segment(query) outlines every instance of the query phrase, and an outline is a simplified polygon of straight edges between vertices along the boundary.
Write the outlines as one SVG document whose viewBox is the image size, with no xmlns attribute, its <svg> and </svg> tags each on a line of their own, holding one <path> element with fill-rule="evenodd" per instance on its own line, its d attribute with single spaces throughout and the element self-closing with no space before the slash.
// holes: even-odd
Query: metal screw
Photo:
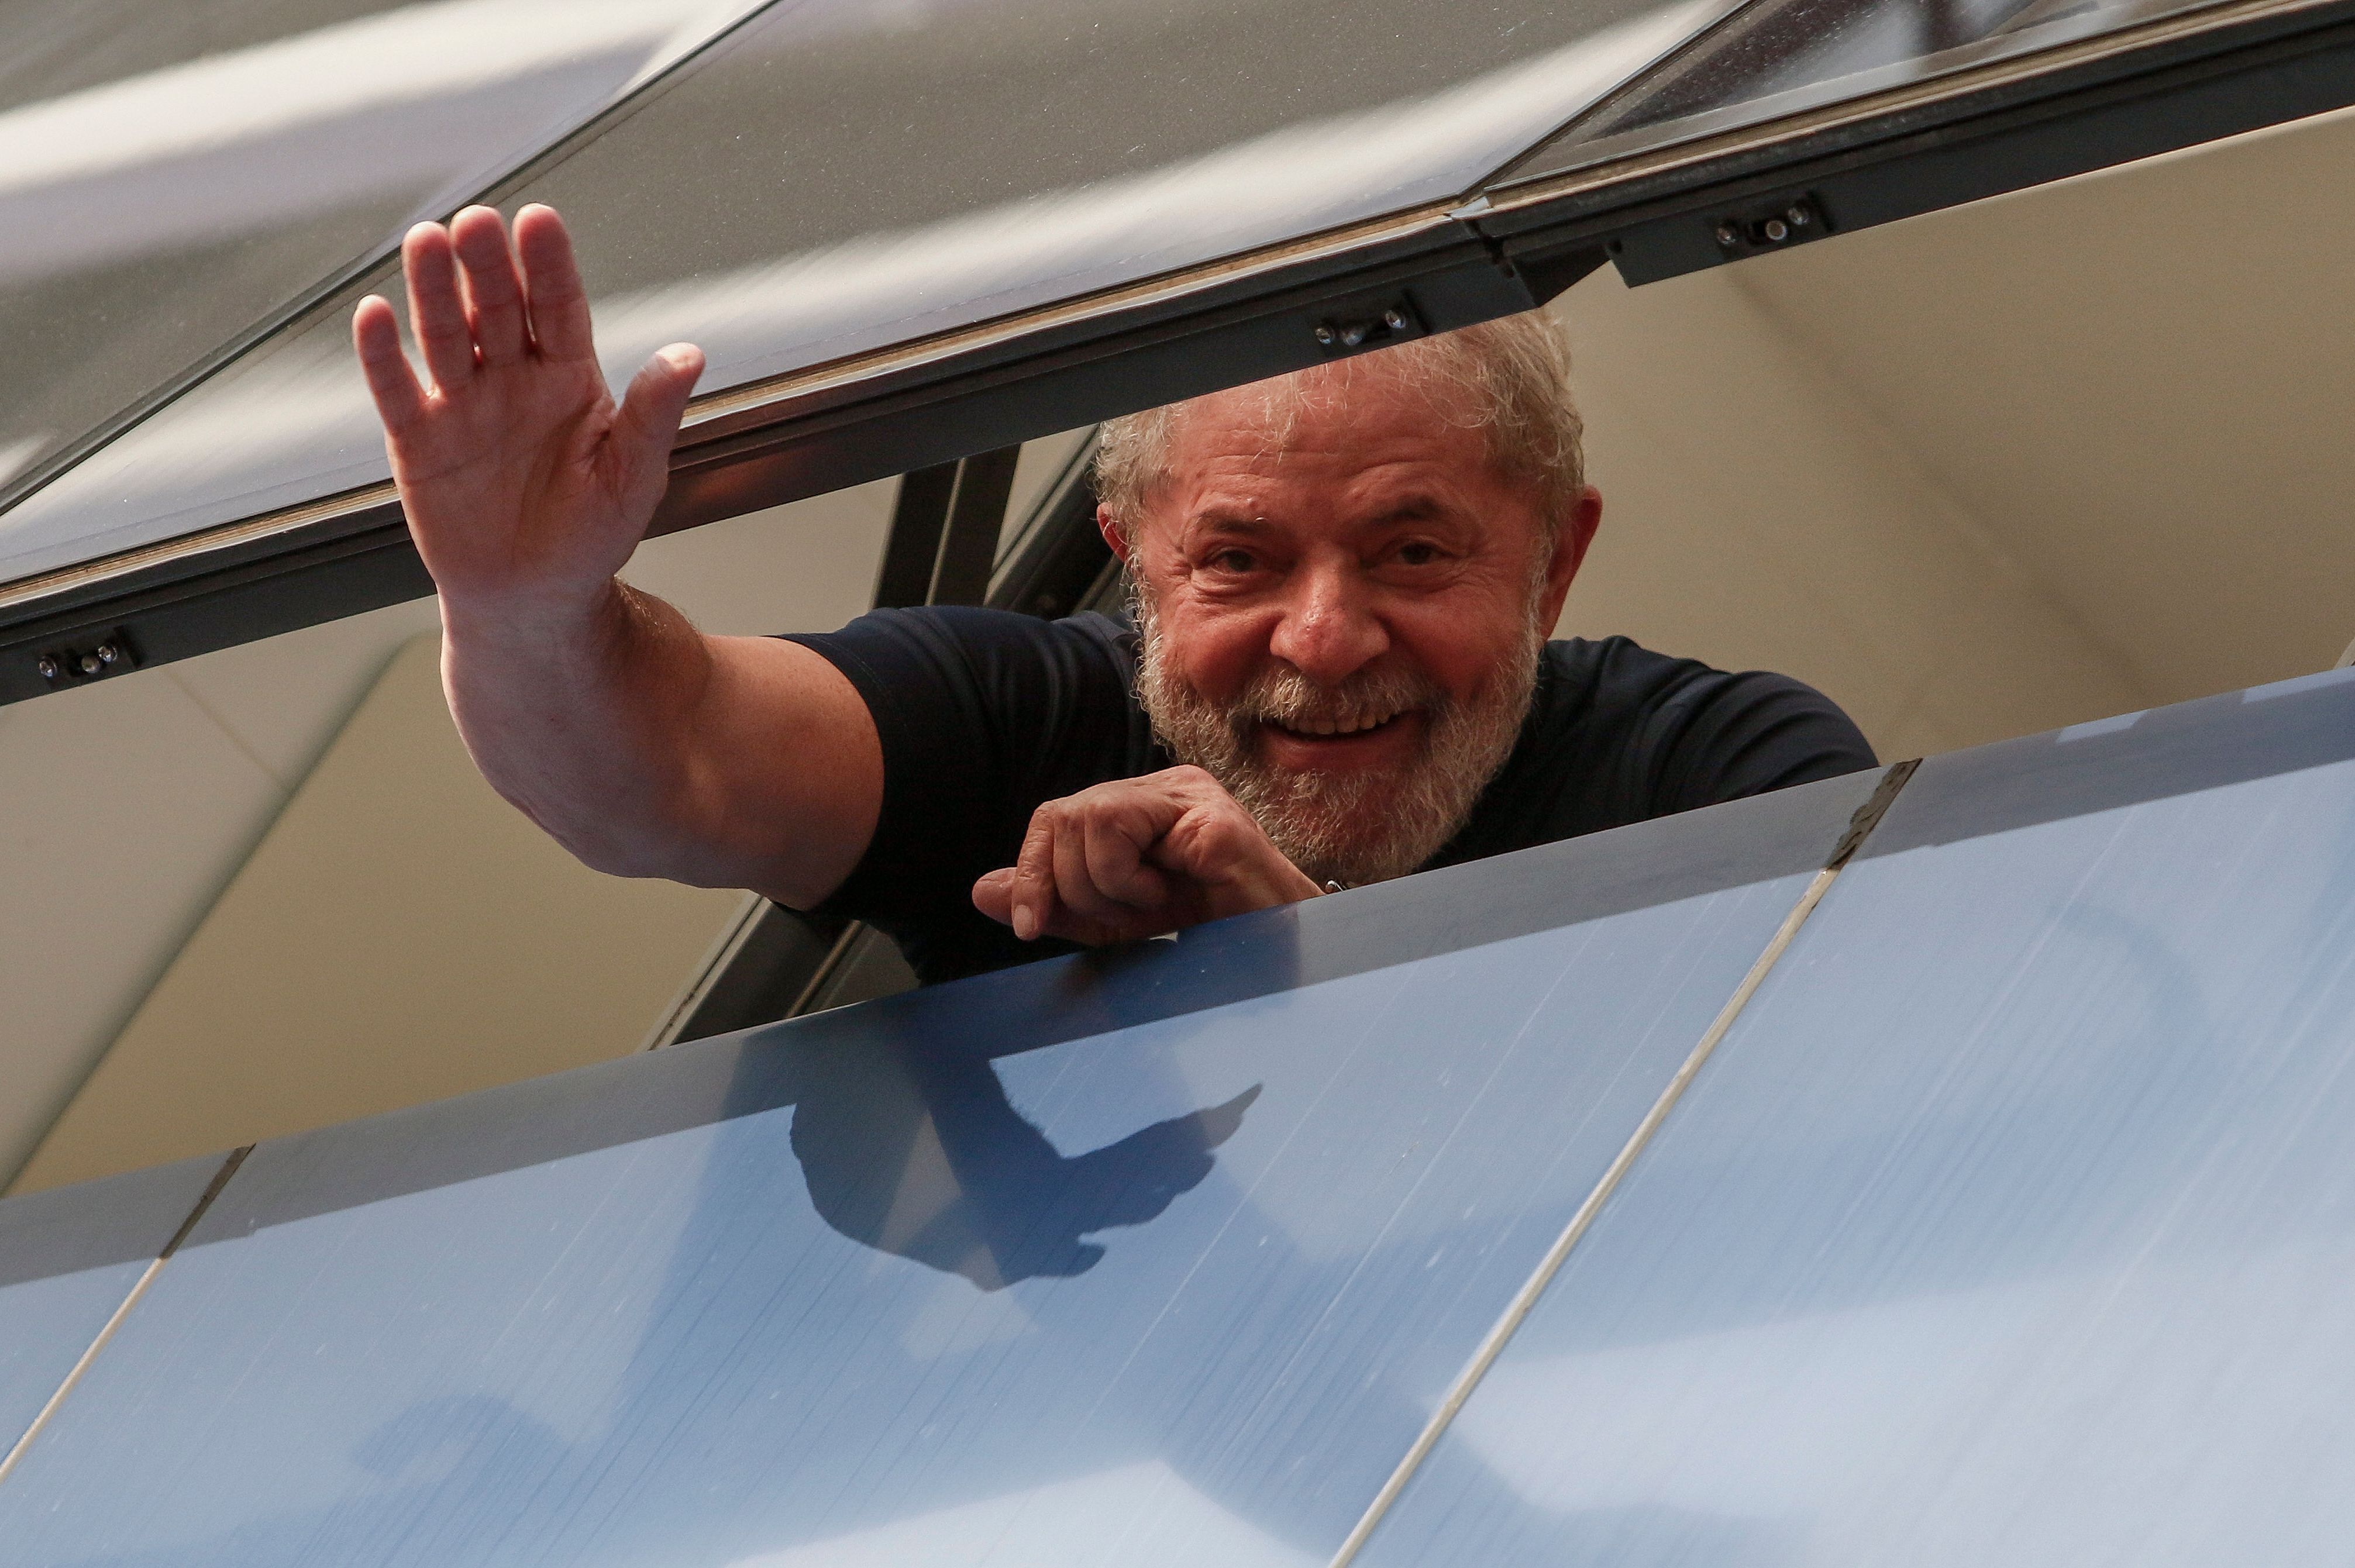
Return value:
<svg viewBox="0 0 2355 1568">
<path fill-rule="evenodd" d="M 1794 205 L 1786 211 L 1785 218 L 1792 228 L 1804 228 L 1812 220 L 1808 208 L 1803 203 Z"/>
<path fill-rule="evenodd" d="M 1315 329 L 1314 337 L 1320 346 L 1330 347 L 1336 342 L 1336 335 L 1333 328 L 1328 325 L 1320 325 Z"/>
<path fill-rule="evenodd" d="M 85 653 L 77 659 L 77 667 L 84 676 L 94 675 L 102 667 L 95 653 Z"/>
<path fill-rule="evenodd" d="M 1354 347 L 1361 344 L 1367 336 L 1370 329 L 1367 324 L 1359 323 L 1350 325 L 1342 330 L 1342 342 L 1346 346 Z"/>
<path fill-rule="evenodd" d="M 39 674 L 45 680 L 55 681 L 61 673 L 61 669 L 56 658 L 45 656 L 38 659 L 37 667 Z"/>
<path fill-rule="evenodd" d="M 117 645 L 110 642 L 99 645 L 95 651 L 97 656 L 102 664 L 111 666 L 118 662 L 121 656 Z"/>
<path fill-rule="evenodd" d="M 1764 235 L 1771 242 L 1779 243 L 1788 238 L 1789 229 L 1782 219 L 1768 219 L 1763 227 Z"/>
<path fill-rule="evenodd" d="M 1385 325 L 1393 332 L 1405 330 L 1408 325 L 1407 319 L 1401 311 L 1394 308 L 1385 311 L 1382 320 Z"/>
<path fill-rule="evenodd" d="M 1715 232 L 1717 242 L 1723 248 L 1733 248 L 1739 243 L 1740 238 L 1738 230 L 1730 224 L 1719 225 Z"/>
</svg>

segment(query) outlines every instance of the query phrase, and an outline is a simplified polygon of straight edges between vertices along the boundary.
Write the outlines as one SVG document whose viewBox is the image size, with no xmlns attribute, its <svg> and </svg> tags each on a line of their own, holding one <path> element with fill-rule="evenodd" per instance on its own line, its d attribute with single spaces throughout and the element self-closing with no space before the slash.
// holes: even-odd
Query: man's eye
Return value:
<svg viewBox="0 0 2355 1568">
<path fill-rule="evenodd" d="M 1237 548 L 1219 551 L 1209 558 L 1208 564 L 1214 570 L 1238 573 L 1250 571 L 1256 564 L 1254 558 L 1245 551 Z"/>
<path fill-rule="evenodd" d="M 1424 542 L 1410 542 L 1400 547 L 1396 557 L 1402 564 L 1412 566 L 1432 564 L 1441 560 L 1441 552 L 1436 546 Z"/>
</svg>

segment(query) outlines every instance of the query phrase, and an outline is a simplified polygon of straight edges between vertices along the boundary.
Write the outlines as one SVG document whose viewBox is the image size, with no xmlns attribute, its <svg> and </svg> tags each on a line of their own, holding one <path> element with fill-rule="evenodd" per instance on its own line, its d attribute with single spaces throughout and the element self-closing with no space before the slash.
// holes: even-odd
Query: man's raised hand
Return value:
<svg viewBox="0 0 2355 1568">
<path fill-rule="evenodd" d="M 1037 808 L 1015 866 L 988 873 L 976 881 L 972 895 L 976 908 L 1028 940 L 1045 934 L 1092 945 L 1139 939 L 1241 912 L 1316 896 L 1320 889 L 1277 850 L 1253 818 L 1204 770 L 1184 765 L 1144 777 L 1105 783 Z"/>
<path fill-rule="evenodd" d="M 704 356 L 691 345 L 673 345 L 654 354 L 616 406 L 594 356 L 588 304 L 563 222 L 550 208 L 527 205 L 517 216 L 512 237 L 495 209 L 469 207 L 444 226 L 428 223 L 412 228 L 402 245 L 412 328 L 430 379 L 422 384 L 402 349 L 395 312 L 378 295 L 364 299 L 354 315 L 354 341 L 378 414 L 411 533 L 448 610 L 480 608 L 516 621 L 583 611 L 595 603 L 642 538 L 666 484 L 668 455 Z"/>
</svg>

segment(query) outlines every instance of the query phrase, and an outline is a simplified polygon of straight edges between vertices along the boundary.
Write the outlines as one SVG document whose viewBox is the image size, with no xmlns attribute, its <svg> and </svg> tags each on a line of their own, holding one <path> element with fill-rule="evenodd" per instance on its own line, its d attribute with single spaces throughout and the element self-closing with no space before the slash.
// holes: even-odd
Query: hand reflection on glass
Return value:
<svg viewBox="0 0 2355 1568">
<path fill-rule="evenodd" d="M 983 1290 L 996 1290 L 1027 1278 L 1082 1275 L 1103 1257 L 1103 1245 L 1082 1238 L 1109 1228 L 1144 1224 L 1204 1179 L 1214 1165 L 1212 1151 L 1233 1135 L 1260 1090 L 1256 1085 L 1220 1105 L 1153 1125 L 1103 1148 L 1067 1157 L 1012 1106 L 992 1065 L 981 1057 L 945 1052 L 813 1051 L 802 1062 L 791 1140 L 818 1214 L 846 1238 L 942 1271 L 960 1274 Z"/>
</svg>

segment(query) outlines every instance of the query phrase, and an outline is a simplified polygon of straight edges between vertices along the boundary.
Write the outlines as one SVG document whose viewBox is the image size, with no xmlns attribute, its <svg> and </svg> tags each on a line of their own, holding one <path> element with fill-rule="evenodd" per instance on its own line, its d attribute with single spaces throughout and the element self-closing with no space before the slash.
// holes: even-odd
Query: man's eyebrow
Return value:
<svg viewBox="0 0 2355 1568">
<path fill-rule="evenodd" d="M 1449 531 L 1478 524 L 1478 516 L 1441 494 L 1415 494 L 1405 497 L 1374 514 L 1357 518 L 1352 526 L 1360 531 L 1375 532 L 1419 524 Z"/>
<path fill-rule="evenodd" d="M 1188 520 L 1189 528 L 1250 536 L 1261 535 L 1270 531 L 1272 526 L 1265 517 L 1258 514 L 1211 507 L 1197 513 Z"/>
<path fill-rule="evenodd" d="M 1253 537 L 1271 531 L 1273 526 L 1263 515 L 1213 506 L 1199 511 L 1188 519 L 1188 528 Z M 1361 526 L 1380 527 L 1455 517 L 1457 510 L 1433 496 L 1413 495 L 1363 520 Z"/>
<path fill-rule="evenodd" d="M 1405 522 L 1427 521 L 1454 515 L 1455 510 L 1437 498 L 1429 495 L 1417 494 L 1409 496 L 1366 521 L 1372 526 L 1383 526 Z"/>
</svg>

